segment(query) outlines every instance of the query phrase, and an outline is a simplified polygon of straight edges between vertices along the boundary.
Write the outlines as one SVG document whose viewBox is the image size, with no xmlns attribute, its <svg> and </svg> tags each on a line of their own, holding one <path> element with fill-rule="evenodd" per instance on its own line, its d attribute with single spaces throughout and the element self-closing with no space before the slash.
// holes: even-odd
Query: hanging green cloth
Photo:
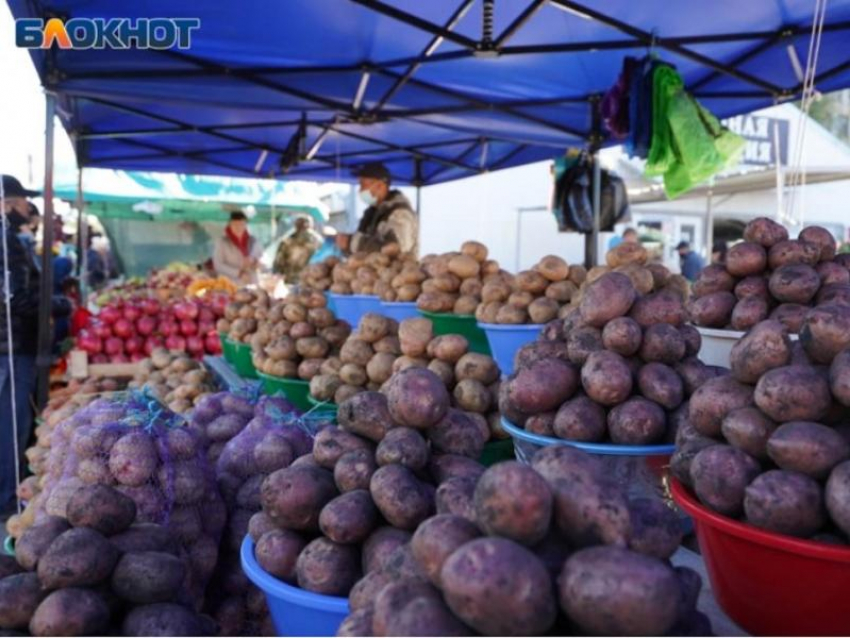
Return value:
<svg viewBox="0 0 850 638">
<path fill-rule="evenodd" d="M 675 198 L 712 176 L 734 165 L 739 159 L 745 144 L 744 139 L 728 130 L 706 109 L 684 90 L 682 79 L 676 71 L 669 67 L 659 67 L 655 72 L 653 88 L 653 136 L 645 172 L 648 177 L 663 175 L 665 192 L 670 199 Z"/>
</svg>

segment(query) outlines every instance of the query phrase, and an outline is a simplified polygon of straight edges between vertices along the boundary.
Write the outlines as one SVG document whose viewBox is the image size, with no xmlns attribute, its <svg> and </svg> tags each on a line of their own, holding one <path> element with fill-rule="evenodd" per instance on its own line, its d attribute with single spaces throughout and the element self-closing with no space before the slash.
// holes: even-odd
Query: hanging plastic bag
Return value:
<svg viewBox="0 0 850 638">
<path fill-rule="evenodd" d="M 554 210 L 560 232 L 577 232 L 587 234 L 592 233 L 594 224 L 593 213 L 593 160 L 585 154 L 557 180 L 555 194 Z M 619 176 L 603 169 L 600 173 L 601 180 L 600 195 L 600 231 L 611 231 L 615 224 L 627 220 L 629 216 L 629 208 L 625 184 Z"/>
<path fill-rule="evenodd" d="M 661 65 L 655 71 L 653 81 L 653 89 L 652 108 L 653 122 L 651 144 L 645 168 L 645 176 L 652 177 L 664 175 L 677 161 L 669 119 L 669 111 L 671 102 L 676 94 L 680 92 L 684 86 L 683 80 L 677 71 L 668 65 Z"/>
<path fill-rule="evenodd" d="M 671 166 L 664 176 L 665 191 L 670 198 L 674 198 L 737 162 L 744 147 L 744 140 L 721 125 L 717 119 L 684 90 L 678 90 L 671 99 L 669 107 L 669 121 L 671 133 L 677 151 L 678 161 Z"/>
</svg>

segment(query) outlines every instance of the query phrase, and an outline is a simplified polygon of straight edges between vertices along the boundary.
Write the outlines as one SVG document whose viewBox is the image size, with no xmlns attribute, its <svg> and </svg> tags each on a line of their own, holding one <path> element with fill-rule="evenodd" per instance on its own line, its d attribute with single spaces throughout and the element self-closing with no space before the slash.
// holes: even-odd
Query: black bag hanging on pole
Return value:
<svg viewBox="0 0 850 638">
<path fill-rule="evenodd" d="M 556 183 L 554 209 L 560 232 L 575 232 L 590 234 L 593 230 L 593 158 L 584 152 L 579 160 L 564 172 Z M 615 224 L 629 219 L 629 207 L 625 184 L 619 176 L 602 168 L 601 173 L 600 222 L 600 231 L 612 231 Z"/>
</svg>

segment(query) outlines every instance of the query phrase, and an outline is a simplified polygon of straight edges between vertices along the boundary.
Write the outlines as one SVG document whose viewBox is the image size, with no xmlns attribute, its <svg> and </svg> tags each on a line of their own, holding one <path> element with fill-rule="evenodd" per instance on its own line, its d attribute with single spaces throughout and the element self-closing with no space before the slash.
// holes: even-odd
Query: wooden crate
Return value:
<svg viewBox="0 0 850 638">
<path fill-rule="evenodd" d="M 139 363 L 113 363 L 97 364 L 89 363 L 87 352 L 80 350 L 72 350 L 69 354 L 68 372 L 71 378 L 81 379 L 95 377 L 130 378 L 136 376 L 140 369 Z"/>
</svg>

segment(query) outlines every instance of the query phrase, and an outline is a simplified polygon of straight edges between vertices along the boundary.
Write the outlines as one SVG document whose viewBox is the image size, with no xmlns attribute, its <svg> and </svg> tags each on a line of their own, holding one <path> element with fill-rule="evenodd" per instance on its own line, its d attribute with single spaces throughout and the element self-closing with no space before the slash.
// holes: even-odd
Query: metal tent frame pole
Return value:
<svg viewBox="0 0 850 638">
<path fill-rule="evenodd" d="M 599 265 L 599 245 L 601 201 L 601 171 L 598 150 L 593 152 L 593 180 L 592 197 L 593 219 L 593 230 L 590 236 L 591 249 L 590 254 L 592 260 L 590 265 L 591 267 Z"/>
<path fill-rule="evenodd" d="M 713 230 L 714 218 L 713 191 L 714 181 L 712 177 L 709 186 L 709 188 L 706 199 L 706 214 L 704 234 L 705 234 L 706 256 L 706 263 L 710 264 L 713 250 Z"/>
<path fill-rule="evenodd" d="M 39 409 L 43 408 L 47 403 L 49 391 L 49 376 L 52 359 L 52 337 L 51 314 L 53 291 L 53 222 L 54 218 L 53 201 L 54 133 L 54 121 L 56 110 L 56 96 L 50 92 L 46 92 L 45 152 L 45 167 L 43 197 L 44 201 L 42 254 L 41 259 L 41 281 L 38 320 L 38 345 L 36 361 L 37 378 L 36 395 L 36 403 Z"/>
<path fill-rule="evenodd" d="M 591 156 L 593 174 L 592 179 L 592 194 L 593 228 L 591 233 L 585 235 L 585 266 L 588 270 L 599 264 L 599 246 L 601 199 L 601 169 L 599 159 L 599 150 L 604 138 L 601 117 L 599 110 L 599 96 L 593 96 L 589 102 L 591 111 L 591 135 L 589 139 L 589 148 Z"/>
</svg>

